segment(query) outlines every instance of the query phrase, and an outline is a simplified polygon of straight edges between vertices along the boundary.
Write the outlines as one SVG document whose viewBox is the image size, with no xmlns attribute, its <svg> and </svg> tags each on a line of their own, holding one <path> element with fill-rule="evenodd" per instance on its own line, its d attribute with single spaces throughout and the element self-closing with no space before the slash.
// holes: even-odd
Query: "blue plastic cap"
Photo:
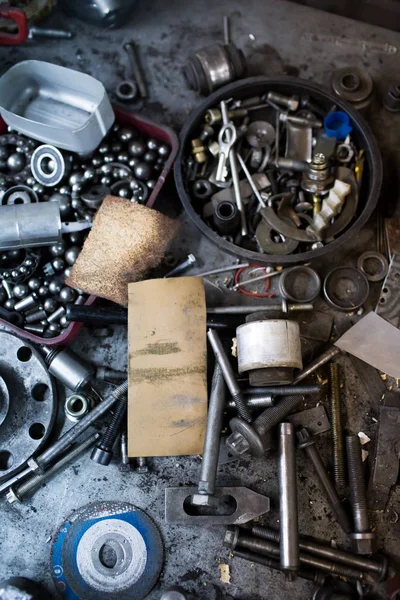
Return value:
<svg viewBox="0 0 400 600">
<path fill-rule="evenodd" d="M 337 112 L 333 112 L 327 115 L 324 120 L 324 126 L 326 134 L 328 138 L 335 137 L 339 141 L 344 141 L 348 135 L 352 131 L 352 127 L 350 124 L 350 119 L 346 112 L 338 111 Z"/>
</svg>

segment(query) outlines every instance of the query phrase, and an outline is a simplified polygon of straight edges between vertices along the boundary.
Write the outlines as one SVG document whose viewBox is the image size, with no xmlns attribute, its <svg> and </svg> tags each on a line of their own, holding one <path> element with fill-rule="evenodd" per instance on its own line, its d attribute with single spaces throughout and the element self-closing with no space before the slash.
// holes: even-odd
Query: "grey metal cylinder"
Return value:
<svg viewBox="0 0 400 600">
<path fill-rule="evenodd" d="M 46 361 L 49 367 L 49 372 L 70 389 L 75 392 L 84 387 L 94 375 L 95 367 L 87 363 L 77 356 L 70 350 L 66 348 L 60 349 L 52 349 L 45 347 L 43 349 L 46 354 Z"/>
<path fill-rule="evenodd" d="M 4 250 L 18 248 L 53 245 L 61 239 L 61 222 L 59 202 L 40 202 L 42 203 L 19 204 L 0 206 L 0 219 L 1 223 L 0 234 L 0 249 Z"/>
<path fill-rule="evenodd" d="M 199 487 L 199 493 L 208 494 L 214 494 L 217 469 L 218 465 L 220 439 L 221 435 L 223 414 L 225 406 L 225 396 L 226 388 L 220 365 L 216 362 L 212 383 L 208 413 L 206 430 L 201 468 Z"/>
<path fill-rule="evenodd" d="M 294 426 L 290 423 L 281 423 L 279 427 L 279 448 L 278 469 L 280 504 L 280 563 L 282 568 L 289 573 L 294 573 L 298 570 L 300 562 L 299 555 L 298 509 L 297 498 L 296 450 L 295 445 L 296 438 Z"/>
</svg>

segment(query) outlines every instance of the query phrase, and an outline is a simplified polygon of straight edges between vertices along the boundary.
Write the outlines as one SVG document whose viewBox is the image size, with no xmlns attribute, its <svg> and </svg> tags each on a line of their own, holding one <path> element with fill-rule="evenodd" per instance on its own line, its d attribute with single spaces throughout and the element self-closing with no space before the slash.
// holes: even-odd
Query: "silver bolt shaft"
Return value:
<svg viewBox="0 0 400 600">
<path fill-rule="evenodd" d="M 145 82 L 138 59 L 137 54 L 136 47 L 133 42 L 129 42 L 124 45 L 124 48 L 128 55 L 128 58 L 133 76 L 138 86 L 140 94 L 143 99 L 147 98 L 148 94 L 146 82 Z"/>
<path fill-rule="evenodd" d="M 280 560 L 281 568 L 288 572 L 289 576 L 297 571 L 300 565 L 299 552 L 298 514 L 297 493 L 296 454 L 295 440 L 296 438 L 294 426 L 290 423 L 281 423 L 279 427 L 279 447 L 278 470 L 280 505 Z"/>
</svg>

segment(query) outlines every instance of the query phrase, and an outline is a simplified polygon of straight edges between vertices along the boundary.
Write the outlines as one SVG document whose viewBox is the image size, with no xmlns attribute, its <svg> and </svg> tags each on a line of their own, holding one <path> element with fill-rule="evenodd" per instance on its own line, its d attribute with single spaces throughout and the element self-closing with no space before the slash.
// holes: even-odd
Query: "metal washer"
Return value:
<svg viewBox="0 0 400 600">
<path fill-rule="evenodd" d="M 46 144 L 39 147 L 33 152 L 30 165 L 31 167 L 32 174 L 39 183 L 45 186 L 51 187 L 55 186 L 66 176 L 69 169 L 62 153 L 56 147 Z"/>
<path fill-rule="evenodd" d="M 379 252 L 373 251 L 366 251 L 359 256 L 357 263 L 357 268 L 365 275 L 368 280 L 372 282 L 376 282 L 380 281 L 384 279 L 388 271 L 388 262 L 385 256 Z M 366 269 L 366 265 L 367 261 L 373 261 L 379 265 L 378 270 L 374 272 L 372 272 Z"/>
<path fill-rule="evenodd" d="M 148 595 L 158 579 L 163 565 L 163 548 L 160 534 L 154 522 L 142 511 L 129 503 L 104 501 L 92 503 L 73 513 L 63 524 L 54 538 L 51 560 L 53 580 L 57 589 L 63 598 L 70 600 L 123 600 L 142 600 Z M 104 551 L 105 547 L 109 551 L 108 558 Z"/>
</svg>

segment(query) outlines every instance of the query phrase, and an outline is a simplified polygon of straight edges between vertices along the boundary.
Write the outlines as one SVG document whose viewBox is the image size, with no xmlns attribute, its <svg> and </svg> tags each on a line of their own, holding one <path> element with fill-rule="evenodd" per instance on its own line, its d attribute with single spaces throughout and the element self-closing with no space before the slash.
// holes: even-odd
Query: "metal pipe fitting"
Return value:
<svg viewBox="0 0 400 600">
<path fill-rule="evenodd" d="M 330 478 L 316 446 L 315 443 L 316 442 L 315 438 L 310 435 L 305 427 L 296 433 L 299 441 L 299 448 L 303 449 L 313 464 L 314 469 L 325 492 L 332 510 L 338 522 L 345 533 L 350 534 L 352 530 L 351 521 L 344 508 L 337 492 Z"/>
<path fill-rule="evenodd" d="M 238 383 L 227 355 L 224 349 L 220 338 L 216 330 L 208 329 L 207 336 L 215 356 L 216 360 L 219 364 L 228 389 L 236 405 L 240 417 L 246 422 L 251 422 L 252 418 L 251 414 L 247 406 L 242 392 Z"/>
<path fill-rule="evenodd" d="M 355 532 L 352 535 L 354 549 L 357 554 L 370 554 L 376 551 L 376 534 L 370 530 L 367 503 L 366 490 L 364 477 L 360 441 L 357 435 L 346 436 L 346 443 L 350 494 L 350 498 L 353 514 Z"/>
<path fill-rule="evenodd" d="M 207 422 L 200 476 L 198 487 L 198 492 L 191 497 L 191 504 L 197 506 L 214 506 L 219 504 L 218 499 L 214 496 L 219 454 L 220 441 L 224 408 L 225 408 L 225 394 L 226 388 L 221 368 L 218 361 L 215 366 L 213 377 L 208 411 Z"/>
<path fill-rule="evenodd" d="M 388 563 L 387 558 L 381 555 L 375 560 L 361 557 L 328 545 L 327 544 L 301 535 L 299 543 L 300 550 L 330 560 L 345 564 L 363 571 L 368 571 L 376 574 L 381 582 L 387 575 Z M 253 525 L 251 530 L 253 535 L 276 543 L 280 543 L 280 532 L 268 527 L 257 525 Z"/>
<path fill-rule="evenodd" d="M 279 429 L 279 446 L 278 469 L 279 490 L 280 504 L 280 564 L 282 569 L 287 572 L 290 579 L 295 574 L 299 567 L 299 543 L 298 520 L 297 483 L 296 462 L 295 431 L 293 424 L 289 423 L 281 423 Z"/>
<path fill-rule="evenodd" d="M 54 349 L 44 346 L 43 350 L 45 354 L 45 359 L 49 369 L 49 373 L 58 379 L 68 388 L 75 392 L 87 385 L 94 375 L 95 367 L 86 362 L 75 354 L 68 348 L 58 348 Z"/>
</svg>

